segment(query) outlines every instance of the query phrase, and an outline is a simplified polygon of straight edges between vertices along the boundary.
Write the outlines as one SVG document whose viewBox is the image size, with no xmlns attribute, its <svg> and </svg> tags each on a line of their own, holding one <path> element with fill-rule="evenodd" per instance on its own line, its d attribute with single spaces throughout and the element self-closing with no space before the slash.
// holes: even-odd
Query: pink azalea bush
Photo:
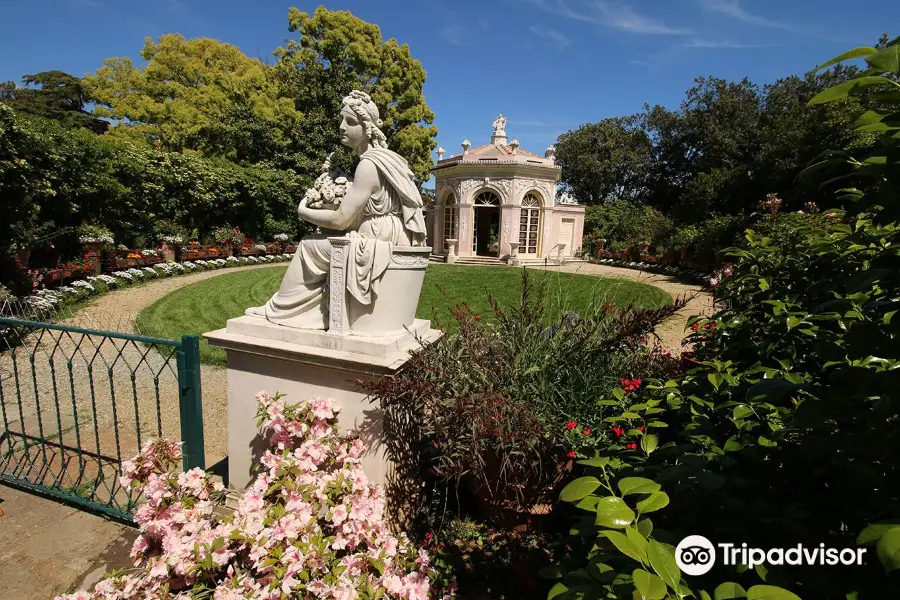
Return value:
<svg viewBox="0 0 900 600">
<path fill-rule="evenodd" d="M 146 501 L 134 515 L 141 531 L 131 550 L 135 568 L 117 572 L 98 583 L 94 591 L 58 596 L 55 600 L 113 600 L 210 598 L 214 600 L 277 600 L 291 598 L 347 600 L 389 598 L 423 600 L 453 594 L 438 590 L 437 575 L 425 550 L 417 547 L 402 533 L 399 538 L 390 533 L 384 519 L 384 501 L 381 488 L 369 482 L 361 466 L 362 442 L 337 435 L 336 421 L 338 409 L 332 400 L 315 399 L 294 405 L 260 391 L 258 418 L 271 434 L 270 446 L 261 461 L 263 467 L 231 516 L 221 516 L 212 510 L 223 486 L 200 469 L 180 473 L 181 443 L 164 440 L 151 441 L 134 460 L 123 463 L 122 483 L 143 492 Z"/>
</svg>

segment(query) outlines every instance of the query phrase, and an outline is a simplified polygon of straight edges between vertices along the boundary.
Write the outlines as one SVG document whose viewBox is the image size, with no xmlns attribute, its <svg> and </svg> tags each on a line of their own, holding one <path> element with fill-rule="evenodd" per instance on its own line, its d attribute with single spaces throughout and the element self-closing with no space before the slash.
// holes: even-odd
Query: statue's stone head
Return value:
<svg viewBox="0 0 900 600">
<path fill-rule="evenodd" d="M 344 98 L 342 103 L 340 132 L 341 136 L 340 140 L 342 144 L 352 148 L 358 148 L 366 142 L 373 147 L 387 148 L 386 138 L 380 128 L 383 124 L 377 107 L 368 94 L 360 91 L 353 91 Z"/>
</svg>

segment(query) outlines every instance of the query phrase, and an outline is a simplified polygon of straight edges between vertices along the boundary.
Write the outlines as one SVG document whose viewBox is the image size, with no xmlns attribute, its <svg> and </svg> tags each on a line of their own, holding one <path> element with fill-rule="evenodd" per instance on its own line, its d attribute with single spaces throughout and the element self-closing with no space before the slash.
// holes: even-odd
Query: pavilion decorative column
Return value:
<svg viewBox="0 0 900 600">
<path fill-rule="evenodd" d="M 445 212 L 445 207 L 443 202 L 436 202 L 434 205 L 433 233 L 432 244 L 434 254 L 440 254 L 444 253 L 444 234 Z"/>
<path fill-rule="evenodd" d="M 472 256 L 474 253 L 472 246 L 473 242 L 474 224 L 474 210 L 472 204 L 460 204 L 458 207 L 458 234 L 457 232 L 458 245 L 457 252 L 458 256 Z"/>
</svg>

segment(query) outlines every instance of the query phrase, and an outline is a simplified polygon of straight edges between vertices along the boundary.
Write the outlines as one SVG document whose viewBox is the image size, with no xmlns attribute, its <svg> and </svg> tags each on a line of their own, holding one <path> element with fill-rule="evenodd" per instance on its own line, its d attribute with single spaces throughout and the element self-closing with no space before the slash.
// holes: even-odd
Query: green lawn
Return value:
<svg viewBox="0 0 900 600">
<path fill-rule="evenodd" d="M 279 288 L 286 266 L 243 271 L 219 276 L 184 287 L 166 296 L 141 312 L 138 319 L 138 328 L 142 334 L 165 338 L 179 338 L 183 335 L 198 334 L 224 327 L 227 319 L 240 316 L 247 307 L 262 305 Z M 456 324 L 449 311 L 457 304 L 467 303 L 473 311 L 490 320 L 489 293 L 501 304 L 511 305 L 519 303 L 522 273 L 521 269 L 433 264 L 428 267 L 419 303 L 418 314 L 419 318 L 434 319 L 436 315 L 445 330 L 453 330 Z M 644 307 L 657 307 L 673 302 L 668 294 L 652 286 L 622 280 L 535 270 L 528 270 L 534 284 L 546 283 L 546 298 L 550 315 L 556 317 L 563 311 L 587 312 L 605 302 L 621 308 L 631 304 Z M 209 347 L 204 340 L 201 344 L 201 361 L 211 364 L 225 365 L 225 351 Z"/>
</svg>

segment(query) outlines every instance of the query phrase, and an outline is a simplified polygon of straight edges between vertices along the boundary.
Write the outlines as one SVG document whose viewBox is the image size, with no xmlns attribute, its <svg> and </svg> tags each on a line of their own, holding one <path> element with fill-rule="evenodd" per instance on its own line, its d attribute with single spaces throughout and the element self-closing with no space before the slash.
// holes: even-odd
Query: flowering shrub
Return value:
<svg viewBox="0 0 900 600">
<path fill-rule="evenodd" d="M 733 267 L 730 265 L 726 265 L 721 268 L 713 272 L 712 276 L 709 281 L 709 286 L 715 286 L 719 284 L 723 279 L 732 275 L 733 271 Z"/>
<path fill-rule="evenodd" d="M 120 482 L 142 492 L 147 501 L 134 515 L 141 531 L 132 548 L 135 569 L 114 574 L 97 584 L 94 592 L 59 596 L 56 600 L 127 600 L 149 598 L 197 598 L 270 600 L 284 598 L 332 599 L 377 598 L 416 600 L 451 596 L 441 590 L 427 551 L 412 544 L 406 535 L 392 536 L 384 519 L 382 490 L 369 482 L 361 466 L 362 441 L 339 437 L 336 425 L 337 407 L 332 400 L 315 399 L 291 405 L 262 391 L 258 394 L 260 423 L 271 435 L 269 448 L 261 459 L 263 470 L 244 493 L 235 512 L 225 518 L 213 513 L 213 503 L 223 487 L 198 468 L 179 474 L 181 444 L 165 440 L 151 441 L 134 460 L 124 462 Z"/>
<path fill-rule="evenodd" d="M 776 194 L 768 194 L 766 199 L 760 203 L 760 209 L 771 214 L 772 216 L 776 214 L 779 208 L 782 203 L 782 199 L 778 198 Z"/>
<path fill-rule="evenodd" d="M 236 227 L 219 227 L 214 232 L 213 236 L 217 244 L 222 245 L 224 244 L 239 245 L 244 241 L 244 234 Z"/>
<path fill-rule="evenodd" d="M 281 243 L 285 243 L 289 241 L 290 240 L 290 236 L 288 234 L 284 233 L 278 233 L 273 236 L 274 241 Z"/>
<path fill-rule="evenodd" d="M 94 243 L 101 243 L 110 245 L 114 243 L 114 239 L 111 231 L 105 227 L 96 225 L 81 225 L 77 230 L 79 242 L 83 244 Z"/>
<path fill-rule="evenodd" d="M 87 281 L 83 280 L 73 281 L 72 284 L 73 287 L 82 289 L 91 293 L 95 291 L 93 286 Z"/>
<path fill-rule="evenodd" d="M 93 278 L 88 278 L 88 282 L 93 279 L 97 279 L 105 283 L 109 288 L 113 288 L 118 287 L 119 283 L 119 279 L 113 275 L 102 274 Z"/>
</svg>

